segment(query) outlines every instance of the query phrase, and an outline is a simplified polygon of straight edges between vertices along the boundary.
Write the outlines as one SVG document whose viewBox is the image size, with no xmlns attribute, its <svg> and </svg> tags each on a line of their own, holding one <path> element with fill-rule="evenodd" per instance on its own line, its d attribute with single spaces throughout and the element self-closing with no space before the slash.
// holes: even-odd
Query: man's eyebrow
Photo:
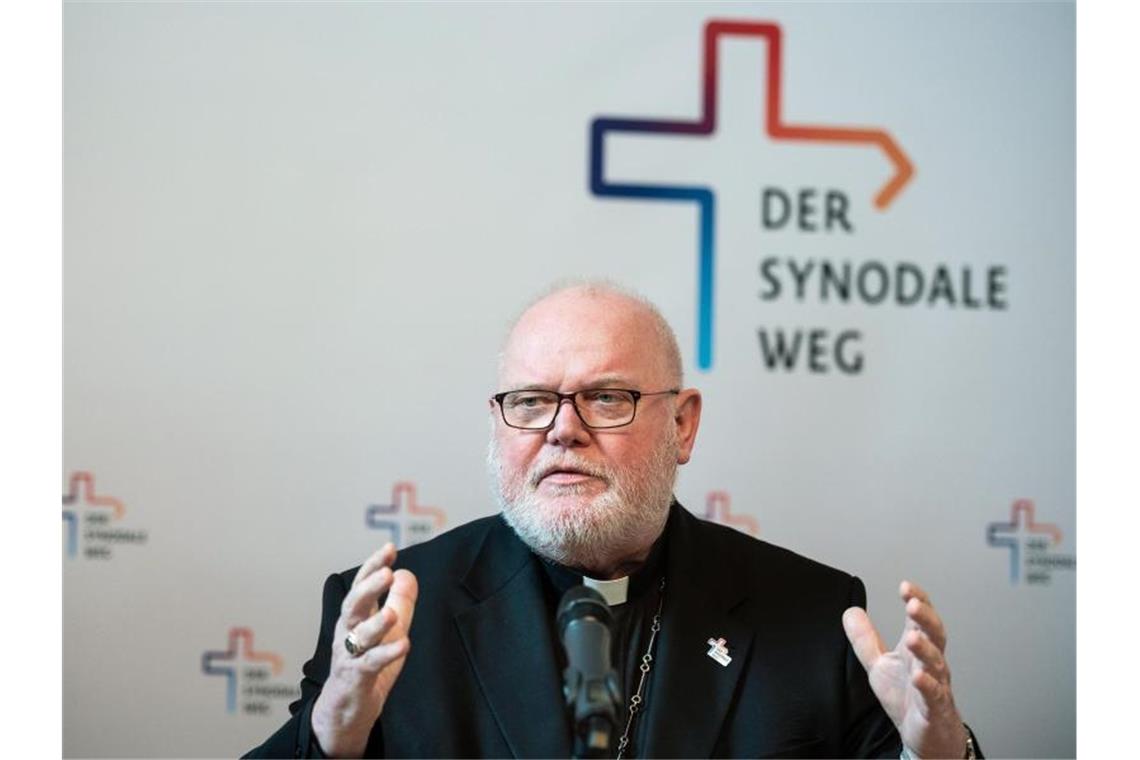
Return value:
<svg viewBox="0 0 1140 760">
<path fill-rule="evenodd" d="M 613 388 L 626 389 L 637 386 L 626 377 L 617 375 L 606 375 L 591 381 L 581 386 L 581 389 Z"/>
<path fill-rule="evenodd" d="M 574 388 L 573 390 L 590 390 L 602 388 L 609 388 L 626 389 L 636 386 L 629 379 L 618 375 L 607 375 L 592 380 Z M 557 390 L 548 384 L 538 383 L 529 383 L 520 385 L 512 386 L 510 390 L 531 391 L 550 391 Z"/>
</svg>

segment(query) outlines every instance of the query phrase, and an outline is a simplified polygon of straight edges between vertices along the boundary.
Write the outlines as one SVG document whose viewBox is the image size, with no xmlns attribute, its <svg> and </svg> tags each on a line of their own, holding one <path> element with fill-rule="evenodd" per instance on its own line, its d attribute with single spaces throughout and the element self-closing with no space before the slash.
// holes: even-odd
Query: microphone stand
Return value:
<svg viewBox="0 0 1140 760">
<path fill-rule="evenodd" d="M 612 670 L 603 678 L 585 679 L 581 672 L 568 667 L 565 673 L 564 695 L 573 717 L 574 741 L 572 756 L 575 760 L 590 758 L 612 758 L 616 732 L 616 708 L 621 702 L 615 674 Z"/>
<path fill-rule="evenodd" d="M 598 592 L 585 586 L 576 586 L 567 591 L 559 604 L 557 623 L 560 638 L 567 654 L 563 693 L 571 716 L 574 737 L 573 758 L 612 758 L 615 741 L 617 708 L 622 703 L 617 678 L 610 661 L 613 619 L 609 606 Z"/>
</svg>

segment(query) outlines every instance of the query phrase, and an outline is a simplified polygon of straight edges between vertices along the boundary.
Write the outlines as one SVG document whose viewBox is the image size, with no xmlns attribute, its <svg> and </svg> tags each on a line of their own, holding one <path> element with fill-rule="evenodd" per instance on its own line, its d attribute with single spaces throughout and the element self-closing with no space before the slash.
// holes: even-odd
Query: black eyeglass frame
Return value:
<svg viewBox="0 0 1140 760">
<path fill-rule="evenodd" d="M 567 393 L 544 389 L 520 389 L 496 393 L 490 398 L 498 405 L 504 424 L 513 429 L 532 431 L 544 431 L 552 428 L 564 401 L 569 400 L 574 411 L 583 425 L 588 429 L 595 430 L 607 430 L 620 428 L 630 425 L 635 419 L 639 401 L 643 397 L 669 394 L 680 395 L 681 389 L 672 389 L 654 392 L 643 392 L 631 389 L 617 388 L 586 388 L 575 392 Z M 597 426 L 587 423 L 583 417 L 574 398 L 580 393 L 612 391 L 631 394 L 633 401 L 633 410 L 628 421 L 615 425 Z M 555 395 L 558 399 L 555 413 L 548 425 L 541 427 L 522 427 L 511 424 L 507 421 L 503 404 L 504 398 L 508 395 L 522 392 L 548 393 Z"/>
</svg>

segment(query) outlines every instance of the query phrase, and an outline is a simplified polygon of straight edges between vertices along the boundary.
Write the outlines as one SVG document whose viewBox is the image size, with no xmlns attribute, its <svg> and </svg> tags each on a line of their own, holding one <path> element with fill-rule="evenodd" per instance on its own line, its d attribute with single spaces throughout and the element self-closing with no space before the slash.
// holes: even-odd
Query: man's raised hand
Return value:
<svg viewBox="0 0 1140 760">
<path fill-rule="evenodd" d="M 393 572 L 391 567 L 396 557 L 395 545 L 389 543 L 369 557 L 361 566 L 348 593 L 343 600 L 333 636 L 329 675 L 314 705 L 312 713 L 312 729 L 323 751 L 333 757 L 359 757 L 363 755 L 371 729 L 381 713 L 388 696 L 402 669 L 410 648 L 408 633 L 412 621 L 418 590 L 417 580 L 411 572 L 402 569 Z M 350 632 L 362 653 L 354 656 L 346 649 L 345 641 Z M 383 607 L 378 608 L 378 599 L 388 593 Z"/>
<path fill-rule="evenodd" d="M 844 629 L 857 657 L 866 670 L 872 690 L 897 728 L 906 747 L 920 758 L 962 758 L 966 748 L 966 732 L 954 702 L 950 684 L 950 672 L 945 658 L 946 632 L 942 621 L 932 606 L 926 593 L 915 584 L 903 580 L 898 591 L 905 605 L 906 619 L 900 640 L 893 650 L 887 650 L 865 610 L 853 606 L 843 613 Z"/>
</svg>

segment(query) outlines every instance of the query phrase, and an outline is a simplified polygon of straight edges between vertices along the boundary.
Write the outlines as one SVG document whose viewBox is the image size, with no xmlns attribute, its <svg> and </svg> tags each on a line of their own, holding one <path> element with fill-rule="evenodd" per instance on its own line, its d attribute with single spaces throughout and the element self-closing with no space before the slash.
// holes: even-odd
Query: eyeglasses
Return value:
<svg viewBox="0 0 1140 760">
<path fill-rule="evenodd" d="M 510 427 L 527 430 L 543 430 L 552 426 L 563 402 L 569 400 L 584 425 L 592 429 L 606 429 L 620 427 L 630 424 L 635 416 L 638 400 L 646 396 L 679 394 L 679 389 L 645 393 L 627 389 L 598 388 L 567 393 L 545 390 L 517 390 L 495 394 L 492 398 L 499 405 L 503 420 Z"/>
</svg>

